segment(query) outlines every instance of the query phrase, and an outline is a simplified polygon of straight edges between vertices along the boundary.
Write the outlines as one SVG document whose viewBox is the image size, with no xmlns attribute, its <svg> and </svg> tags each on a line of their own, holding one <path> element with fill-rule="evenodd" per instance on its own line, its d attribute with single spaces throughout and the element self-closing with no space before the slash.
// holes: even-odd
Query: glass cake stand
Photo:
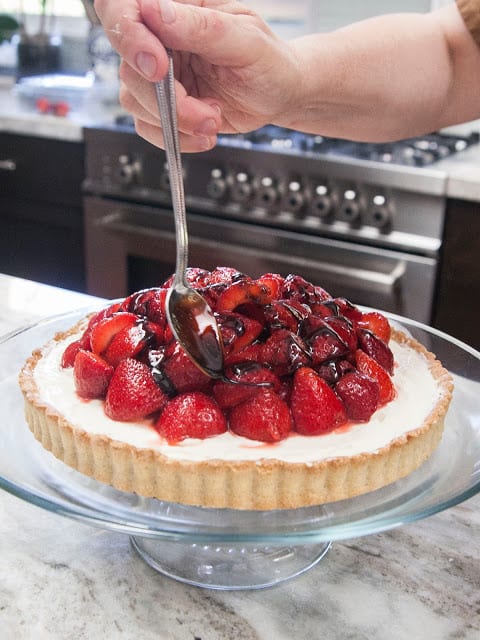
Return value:
<svg viewBox="0 0 480 640">
<path fill-rule="evenodd" d="M 381 489 L 356 498 L 308 508 L 268 511 L 245 511 L 199 508 L 164 502 L 119 491 L 82 475 L 56 459 L 37 442 L 30 432 L 23 416 L 23 402 L 17 381 L 19 370 L 32 351 L 46 342 L 57 332 L 69 328 L 85 315 L 88 309 L 48 319 L 0 338 L 0 487 L 20 498 L 49 511 L 95 526 L 129 535 L 133 546 L 146 562 L 160 572 L 181 581 L 198 586 L 221 589 L 246 589 L 267 587 L 298 575 L 315 565 L 326 554 L 332 541 L 353 538 L 383 531 L 424 518 L 470 498 L 480 490 L 480 353 L 451 337 L 414 321 L 390 315 L 390 319 L 433 351 L 454 376 L 455 389 L 442 441 L 430 459 L 409 476 Z"/>
</svg>

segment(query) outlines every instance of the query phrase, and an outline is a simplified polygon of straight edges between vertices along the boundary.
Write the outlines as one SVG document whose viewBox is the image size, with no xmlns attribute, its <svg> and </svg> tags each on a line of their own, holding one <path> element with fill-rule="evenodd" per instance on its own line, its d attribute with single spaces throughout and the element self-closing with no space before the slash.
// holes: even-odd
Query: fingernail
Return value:
<svg viewBox="0 0 480 640">
<path fill-rule="evenodd" d="M 136 65 L 138 69 L 141 73 L 147 77 L 153 77 L 156 72 L 157 68 L 157 63 L 155 58 L 151 53 L 139 52 L 136 57 Z"/>
<path fill-rule="evenodd" d="M 174 4 L 171 0 L 158 0 L 159 5 L 161 14 L 161 18 L 164 23 L 171 23 L 175 21 L 176 15 Z"/>
<path fill-rule="evenodd" d="M 217 124 L 213 118 L 209 118 L 201 123 L 195 132 L 195 135 L 200 136 L 209 136 L 216 135 L 217 131 Z"/>
<path fill-rule="evenodd" d="M 206 151 L 212 148 L 215 144 L 215 138 L 211 138 L 206 136 L 201 136 L 203 137 L 199 137 L 199 148 L 202 150 Z"/>
</svg>

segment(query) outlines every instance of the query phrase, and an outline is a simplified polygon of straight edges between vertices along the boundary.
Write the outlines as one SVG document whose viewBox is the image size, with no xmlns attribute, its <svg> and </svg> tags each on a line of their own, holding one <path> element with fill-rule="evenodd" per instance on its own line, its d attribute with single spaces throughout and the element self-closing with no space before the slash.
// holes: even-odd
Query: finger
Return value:
<svg viewBox="0 0 480 640">
<path fill-rule="evenodd" d="M 137 2 L 123 3 L 127 6 L 122 7 L 122 12 L 119 11 L 118 4 L 107 0 L 95 0 L 95 9 L 102 23 L 105 33 L 115 50 L 120 54 L 121 58 L 125 60 L 147 79 L 157 80 L 165 76 L 168 65 L 167 55 L 164 48 L 158 39 L 143 22 L 137 7 Z"/>
<path fill-rule="evenodd" d="M 214 101 L 208 99 L 199 100 L 187 94 L 184 87 L 179 83 L 175 81 L 178 125 L 180 131 L 189 135 L 204 136 L 215 136 L 219 131 L 221 124 L 221 116 L 219 108 Z M 122 106 L 133 115 L 153 124 L 158 123 L 159 116 L 158 105 L 153 84 L 142 77 L 129 65 L 123 62 L 120 69 L 120 75 L 122 82 L 120 97 Z"/>
<path fill-rule="evenodd" d="M 214 147 L 216 143 L 216 136 L 191 136 L 186 134 L 180 133 L 179 138 L 181 151 L 194 153 L 206 151 Z M 152 144 L 163 149 L 164 143 L 163 133 L 161 128 L 150 123 L 136 118 L 135 125 L 136 132 L 143 138 Z"/>
<path fill-rule="evenodd" d="M 266 24 L 254 13 L 235 1 L 228 4 L 228 11 L 208 8 L 169 0 L 141 0 L 141 15 L 145 23 L 164 45 L 174 50 L 186 51 L 204 56 L 210 63 L 225 66 L 244 66 L 257 60 L 265 42 L 265 34 L 273 35 Z M 214 4 L 220 8 L 228 3 L 222 2 Z"/>
</svg>

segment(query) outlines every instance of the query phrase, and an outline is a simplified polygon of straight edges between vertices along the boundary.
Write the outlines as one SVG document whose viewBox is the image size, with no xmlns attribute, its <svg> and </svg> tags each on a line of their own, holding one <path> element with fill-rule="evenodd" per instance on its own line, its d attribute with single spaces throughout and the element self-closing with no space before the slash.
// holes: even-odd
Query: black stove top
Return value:
<svg viewBox="0 0 480 640">
<path fill-rule="evenodd" d="M 464 150 L 470 146 L 479 142 L 480 136 L 476 132 L 466 136 L 457 136 L 440 133 L 434 133 L 423 136 L 387 143 L 375 143 L 355 142 L 347 140 L 302 133 L 273 126 L 267 126 L 251 133 L 232 136 L 219 136 L 219 143 L 224 145 L 294 153 L 341 157 L 378 162 L 385 164 L 394 164 L 408 166 L 425 167 L 451 155 Z"/>
<path fill-rule="evenodd" d="M 426 167 L 480 142 L 480 135 L 476 132 L 463 136 L 452 135 L 438 132 L 426 135 L 393 142 L 381 143 L 356 142 L 347 140 L 303 133 L 273 125 L 269 125 L 245 134 L 221 134 L 218 138 L 218 144 L 223 146 L 283 153 L 306 156 L 331 156 L 337 159 L 346 158 L 371 161 L 383 164 L 399 165 L 415 167 Z M 130 115 L 121 115 L 116 120 L 116 125 L 121 128 L 131 129 L 134 125 Z"/>
</svg>

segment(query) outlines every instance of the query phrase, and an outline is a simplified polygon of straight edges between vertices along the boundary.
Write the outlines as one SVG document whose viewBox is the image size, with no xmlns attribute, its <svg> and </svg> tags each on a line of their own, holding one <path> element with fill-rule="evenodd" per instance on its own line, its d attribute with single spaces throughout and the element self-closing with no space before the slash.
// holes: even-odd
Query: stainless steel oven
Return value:
<svg viewBox="0 0 480 640">
<path fill-rule="evenodd" d="M 297 273 L 335 294 L 347 297 L 354 302 L 394 312 L 429 323 L 431 319 L 445 211 L 445 175 L 430 168 L 344 156 L 333 155 L 319 148 L 325 140 L 282 130 L 267 130 L 250 137 L 225 137 L 212 152 L 184 157 L 185 184 L 190 242 L 189 264 L 209 269 L 219 265 L 230 265 L 255 277 L 266 272 Z M 114 298 L 138 289 L 159 284 L 173 272 L 175 261 L 175 238 L 168 186 L 168 170 L 163 153 L 140 139 L 129 129 L 86 129 L 85 234 L 88 293 Z M 379 145 L 370 145 L 378 155 Z M 413 156 L 411 152 L 405 154 L 409 162 Z"/>
</svg>

